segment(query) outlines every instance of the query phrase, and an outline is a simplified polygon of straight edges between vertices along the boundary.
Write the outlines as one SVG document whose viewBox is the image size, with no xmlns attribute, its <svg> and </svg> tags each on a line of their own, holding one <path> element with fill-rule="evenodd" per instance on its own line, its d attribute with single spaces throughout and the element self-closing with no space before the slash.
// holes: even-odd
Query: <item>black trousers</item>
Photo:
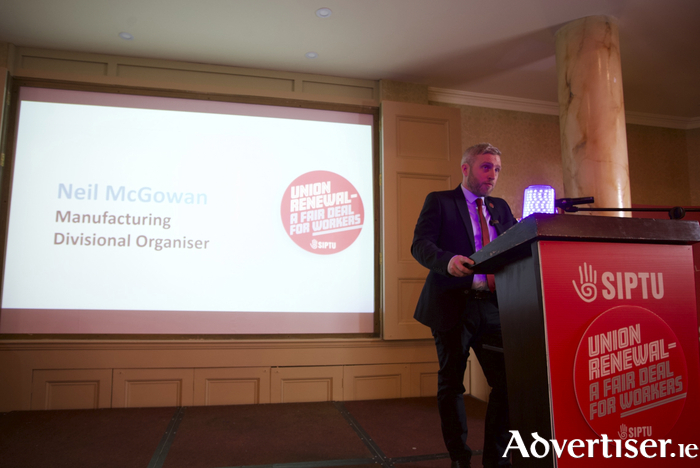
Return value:
<svg viewBox="0 0 700 468">
<path fill-rule="evenodd" d="M 502 457 L 510 439 L 506 380 L 504 354 L 491 348 L 502 348 L 502 342 L 500 320 L 497 303 L 495 296 L 490 299 L 467 298 L 461 320 L 454 328 L 443 332 L 432 329 L 435 341 L 440 367 L 438 375 L 438 405 L 444 442 L 452 460 L 470 460 L 473 451 L 466 443 L 468 430 L 463 395 L 465 391 L 463 381 L 470 347 L 474 350 L 488 382 L 492 389 L 490 394 L 485 423 L 484 445 L 482 458 L 484 467 L 510 466 L 510 459 Z"/>
</svg>

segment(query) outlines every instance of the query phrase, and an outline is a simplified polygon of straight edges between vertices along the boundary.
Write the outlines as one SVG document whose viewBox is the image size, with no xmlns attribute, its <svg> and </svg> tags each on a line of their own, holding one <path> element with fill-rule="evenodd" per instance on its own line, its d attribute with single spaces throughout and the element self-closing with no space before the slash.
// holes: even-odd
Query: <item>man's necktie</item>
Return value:
<svg viewBox="0 0 700 468">
<path fill-rule="evenodd" d="M 483 213 L 483 202 L 482 198 L 477 198 L 476 201 L 479 218 L 481 232 L 482 242 L 482 248 L 486 246 L 490 242 L 490 238 L 488 226 L 485 217 Z M 493 274 L 487 274 L 487 280 L 489 288 L 493 293 L 495 290 L 495 280 Z"/>
</svg>

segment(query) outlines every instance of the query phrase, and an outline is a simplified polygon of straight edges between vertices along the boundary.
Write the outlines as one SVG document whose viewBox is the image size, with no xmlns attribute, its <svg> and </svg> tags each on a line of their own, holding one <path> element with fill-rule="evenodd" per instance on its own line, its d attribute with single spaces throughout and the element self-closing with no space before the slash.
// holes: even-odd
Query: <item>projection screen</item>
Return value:
<svg viewBox="0 0 700 468">
<path fill-rule="evenodd" d="M 22 87 L 20 95 L 5 248 L 0 333 L 95 334 L 252 334 L 373 333 L 375 305 L 375 233 L 373 179 L 373 116 L 368 114 L 209 101 Z"/>
</svg>

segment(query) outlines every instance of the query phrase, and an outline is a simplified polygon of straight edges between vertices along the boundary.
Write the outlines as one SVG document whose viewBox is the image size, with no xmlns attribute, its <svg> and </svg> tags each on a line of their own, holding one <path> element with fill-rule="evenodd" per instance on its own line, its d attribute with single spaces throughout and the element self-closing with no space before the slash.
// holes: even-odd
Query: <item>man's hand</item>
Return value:
<svg viewBox="0 0 700 468">
<path fill-rule="evenodd" d="M 450 259 L 447 270 L 450 275 L 457 277 L 462 277 L 473 274 L 473 271 L 464 264 L 473 265 L 474 261 L 467 257 L 459 255 L 456 255 Z"/>
</svg>

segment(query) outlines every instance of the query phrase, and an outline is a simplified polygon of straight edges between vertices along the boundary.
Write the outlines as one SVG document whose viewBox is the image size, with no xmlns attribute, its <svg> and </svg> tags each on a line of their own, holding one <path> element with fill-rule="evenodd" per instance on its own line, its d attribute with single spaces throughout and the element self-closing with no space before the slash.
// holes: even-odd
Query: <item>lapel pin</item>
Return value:
<svg viewBox="0 0 700 468">
<path fill-rule="evenodd" d="M 493 209 L 494 207 L 493 203 L 489 203 L 489 207 Z"/>
</svg>

